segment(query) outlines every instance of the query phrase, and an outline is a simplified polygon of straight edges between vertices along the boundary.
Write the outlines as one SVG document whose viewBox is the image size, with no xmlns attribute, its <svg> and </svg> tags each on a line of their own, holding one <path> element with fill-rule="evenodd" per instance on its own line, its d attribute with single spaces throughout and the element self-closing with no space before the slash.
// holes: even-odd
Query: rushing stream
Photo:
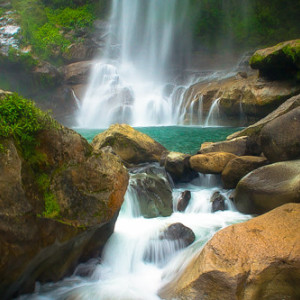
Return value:
<svg viewBox="0 0 300 300">
<path fill-rule="evenodd" d="M 160 299 L 157 293 L 160 288 L 180 274 L 191 259 L 213 235 L 217 231 L 231 224 L 247 220 L 251 217 L 237 212 L 228 198 L 230 191 L 223 190 L 221 186 L 220 177 L 216 175 L 201 175 L 191 182 L 175 186 L 167 176 L 163 176 L 164 180 L 170 182 L 172 187 L 173 203 L 173 213 L 168 217 L 144 218 L 141 214 L 139 203 L 141 195 L 136 188 L 136 178 L 133 174 L 140 173 L 145 174 L 145 165 L 140 167 L 130 170 L 131 176 L 130 182 L 121 211 L 115 226 L 115 230 L 105 247 L 102 259 L 94 259 L 84 264 L 79 265 L 72 276 L 59 282 L 42 285 L 37 284 L 35 293 L 20 297 L 20 299 L 53 300 L 88 300 L 135 300 Z M 195 242 L 184 249 L 179 241 L 161 239 L 161 234 L 169 225 L 179 222 L 192 229 L 196 237 Z M 226 199 L 226 210 L 212 213 L 211 195 L 218 190 Z M 177 203 L 181 192 L 187 190 L 191 191 L 191 199 L 184 212 L 177 211 Z M 158 174 L 164 170 L 155 164 L 146 166 L 154 168 Z M 168 128 L 169 133 L 178 129 L 180 133 L 183 128 Z M 175 138 L 173 142 L 175 147 L 180 144 L 180 140 Z M 158 132 L 159 127 L 151 130 Z M 164 133 L 165 140 L 169 134 Z M 198 131 L 204 133 L 205 128 Z M 223 136 L 227 133 L 223 132 Z"/>
</svg>

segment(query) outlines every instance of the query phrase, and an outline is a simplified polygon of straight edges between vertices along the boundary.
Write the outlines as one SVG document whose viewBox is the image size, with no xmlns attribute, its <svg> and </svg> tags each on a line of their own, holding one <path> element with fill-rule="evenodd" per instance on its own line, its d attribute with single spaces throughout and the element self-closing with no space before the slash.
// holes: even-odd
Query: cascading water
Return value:
<svg viewBox="0 0 300 300">
<path fill-rule="evenodd" d="M 147 219 L 141 216 L 138 208 L 139 202 L 132 188 L 135 185 L 129 186 L 120 214 L 115 227 L 115 231 L 105 247 L 101 263 L 97 260 L 92 260 L 85 264 L 79 265 L 73 276 L 67 278 L 60 282 L 37 286 L 36 291 L 33 295 L 22 296 L 19 300 L 88 300 L 149 300 L 159 300 L 158 290 L 181 273 L 192 258 L 212 236 L 216 231 L 231 224 L 247 220 L 250 216 L 240 214 L 234 210 L 228 199 L 226 191 L 220 188 L 220 178 L 215 175 L 201 175 L 189 184 L 183 184 L 173 189 L 173 202 L 174 212 L 171 216 Z M 196 241 L 185 249 L 179 241 L 162 239 L 161 234 L 169 225 L 179 222 L 192 229 L 196 237 Z M 212 195 L 215 191 L 220 191 L 226 198 L 227 210 L 211 213 L 212 204 L 210 200 Z M 191 200 L 183 213 L 176 210 L 179 194 L 186 189 L 191 190 Z M 134 177 L 131 177 L 131 183 L 134 184 Z"/>
<path fill-rule="evenodd" d="M 109 25 L 109 32 L 103 57 L 94 64 L 90 78 L 90 82 L 86 93 L 79 110 L 77 119 L 79 127 L 92 128 L 104 128 L 115 122 L 125 122 L 135 126 L 167 124 L 177 124 L 177 116 L 174 112 L 174 105 L 172 97 L 176 88 L 168 83 L 176 71 L 184 69 L 190 56 L 191 44 L 188 12 L 191 0 L 113 0 Z"/>
</svg>

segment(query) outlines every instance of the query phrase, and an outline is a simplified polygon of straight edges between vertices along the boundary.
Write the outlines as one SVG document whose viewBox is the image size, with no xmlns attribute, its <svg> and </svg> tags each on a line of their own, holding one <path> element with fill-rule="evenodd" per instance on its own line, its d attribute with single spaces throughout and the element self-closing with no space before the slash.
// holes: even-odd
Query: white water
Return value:
<svg viewBox="0 0 300 300">
<path fill-rule="evenodd" d="M 78 126 L 84 128 L 104 128 L 115 122 L 125 122 L 135 126 L 147 126 L 163 124 L 177 124 L 178 116 L 174 110 L 178 101 L 179 89 L 173 74 L 180 75 L 178 70 L 183 70 L 187 65 L 187 61 L 190 56 L 191 44 L 188 12 L 191 0 L 113 0 L 109 25 L 109 30 L 103 57 L 95 62 L 91 73 L 89 85 L 77 117 Z M 182 97 L 183 89 L 180 94 L 179 98 Z"/>
<path fill-rule="evenodd" d="M 175 211 L 170 217 L 146 219 L 138 215 L 137 203 L 128 189 L 123 206 L 116 224 L 115 230 L 104 250 L 102 263 L 98 260 L 93 260 L 78 267 L 73 276 L 55 284 L 37 285 L 35 294 L 19 297 L 23 300 L 33 299 L 38 300 L 88 300 L 155 300 L 160 299 L 157 294 L 158 290 L 167 283 L 171 281 L 183 271 L 185 267 L 192 258 L 212 236 L 216 231 L 231 224 L 247 220 L 250 216 L 240 214 L 234 210 L 228 199 L 226 203 L 228 210 L 211 213 L 211 207 L 210 196 L 219 189 L 220 178 L 214 175 L 202 175 L 189 184 L 184 184 L 173 189 L 173 203 L 176 208 L 179 193 L 189 188 L 192 197 L 188 206 L 183 213 Z M 180 222 L 195 231 L 196 241 L 184 250 L 177 241 L 159 240 L 159 235 L 167 226 L 176 222 Z M 220 190 L 222 194 L 227 195 L 226 191 Z M 89 274 L 81 278 L 82 273 Z"/>
</svg>

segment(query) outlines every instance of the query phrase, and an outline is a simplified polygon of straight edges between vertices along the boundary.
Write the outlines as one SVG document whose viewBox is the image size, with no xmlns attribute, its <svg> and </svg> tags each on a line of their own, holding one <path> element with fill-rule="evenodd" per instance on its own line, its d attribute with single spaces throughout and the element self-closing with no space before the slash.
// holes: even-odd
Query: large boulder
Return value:
<svg viewBox="0 0 300 300">
<path fill-rule="evenodd" d="M 92 144 L 94 151 L 98 152 L 102 148 L 107 146 L 111 146 L 114 152 L 121 157 L 121 159 L 127 163 L 132 164 L 137 164 L 147 162 L 152 162 L 159 161 L 162 154 L 167 151 L 166 148 L 148 136 L 134 129 L 130 126 L 126 124 L 114 124 L 109 127 L 109 129 L 99 134 L 93 139 Z"/>
<path fill-rule="evenodd" d="M 191 300 L 195 299 L 216 300 L 222 300 L 245 299 L 249 300 L 266 299 L 300 299 L 300 287 L 298 283 L 300 279 L 300 234 L 299 230 L 300 222 L 300 204 L 287 204 L 259 217 L 253 219 L 244 223 L 232 225 L 216 233 L 213 237 L 191 261 L 181 275 L 162 289 L 159 294 L 162 299 L 180 299 Z"/>
<path fill-rule="evenodd" d="M 241 212 L 249 214 L 259 214 L 264 213 L 286 203 L 295 202 L 300 202 L 300 160 L 280 162 L 258 168 L 247 175 L 240 180 L 236 188 L 236 193 L 234 199 L 235 204 L 237 209 Z"/>
<path fill-rule="evenodd" d="M 210 152 L 212 153 L 201 154 L 195 155 L 190 158 L 190 165 L 193 170 L 199 172 L 206 174 L 217 174 L 222 173 L 222 172 L 229 161 L 237 157 L 237 156 L 231 153 L 225 152 Z"/>
<path fill-rule="evenodd" d="M 94 154 L 90 145 L 80 135 L 69 129 L 58 126 L 56 128 L 46 129 L 37 134 L 35 146 L 30 152 L 25 152 L 18 142 L 12 139 L 0 138 L 3 149 L 0 153 L 0 280 L 0 293 L 2 299 L 9 299 L 21 293 L 33 291 L 35 281 L 45 282 L 50 281 L 56 281 L 71 273 L 79 262 L 87 260 L 92 257 L 100 255 L 105 244 L 113 231 L 115 222 L 127 188 L 128 180 L 128 173 L 118 157 L 110 153 L 100 153 Z"/>
<path fill-rule="evenodd" d="M 283 42 L 271 47 L 259 50 L 254 53 L 249 62 L 251 67 L 260 71 L 260 75 L 268 77 L 272 79 L 281 79 L 297 77 L 297 74 L 299 74 L 300 68 L 300 39 L 296 40 Z"/>
<path fill-rule="evenodd" d="M 296 159 L 300 158 L 300 107 L 297 107 L 289 112 L 273 120 L 266 125 L 262 130 L 260 136 L 260 141 L 262 150 L 265 156 L 272 162 Z"/>
<path fill-rule="evenodd" d="M 222 179 L 223 185 L 225 189 L 231 189 L 235 188 L 239 181 L 246 175 L 252 171 L 264 165 L 268 162 L 266 158 L 265 157 L 249 156 L 243 156 L 230 160 L 222 172 Z"/>
<path fill-rule="evenodd" d="M 243 136 L 229 140 L 222 141 L 213 143 L 211 142 L 207 142 L 202 144 L 200 149 L 197 154 L 203 154 L 213 152 L 228 152 L 239 156 L 250 155 L 257 155 L 261 153 L 261 150 L 257 143 L 247 136 Z"/>
<path fill-rule="evenodd" d="M 161 161 L 161 165 L 163 165 L 168 173 L 169 173 L 174 181 L 175 182 L 188 182 L 190 181 L 197 176 L 197 173 L 191 169 L 189 162 L 189 160 L 191 156 L 187 154 L 176 152 L 169 152 Z"/>
<path fill-rule="evenodd" d="M 150 166 L 143 167 L 132 171 L 130 179 L 129 191 L 132 193 L 139 202 L 136 204 L 139 208 L 139 213 L 143 216 L 147 218 L 152 218 L 161 216 L 165 217 L 171 215 L 173 211 L 172 190 L 170 184 L 168 180 L 166 171 L 162 168 L 150 165 Z"/>
<path fill-rule="evenodd" d="M 260 142 L 259 140 L 259 136 L 261 131 L 264 127 L 266 125 L 273 120 L 274 120 L 279 117 L 300 106 L 300 95 L 298 95 L 288 99 L 275 110 L 262 119 L 255 123 L 240 131 L 234 133 L 227 137 L 228 141 L 236 138 L 239 137 L 247 136 L 257 140 L 258 144 Z"/>
</svg>

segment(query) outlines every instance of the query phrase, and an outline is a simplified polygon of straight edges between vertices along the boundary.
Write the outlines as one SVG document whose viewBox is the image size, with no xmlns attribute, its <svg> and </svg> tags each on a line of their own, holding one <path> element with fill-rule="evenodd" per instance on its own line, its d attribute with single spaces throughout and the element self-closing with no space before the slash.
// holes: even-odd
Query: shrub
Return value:
<svg viewBox="0 0 300 300">
<path fill-rule="evenodd" d="M 8 138 L 9 137 L 13 137 L 20 147 L 23 153 L 25 159 L 30 157 L 36 144 L 36 135 L 40 130 L 50 128 L 57 128 L 58 124 L 50 115 L 48 112 L 44 112 L 37 108 L 33 102 L 23 98 L 15 93 L 11 95 L 7 95 L 4 99 L 0 99 L 0 137 Z"/>
</svg>

